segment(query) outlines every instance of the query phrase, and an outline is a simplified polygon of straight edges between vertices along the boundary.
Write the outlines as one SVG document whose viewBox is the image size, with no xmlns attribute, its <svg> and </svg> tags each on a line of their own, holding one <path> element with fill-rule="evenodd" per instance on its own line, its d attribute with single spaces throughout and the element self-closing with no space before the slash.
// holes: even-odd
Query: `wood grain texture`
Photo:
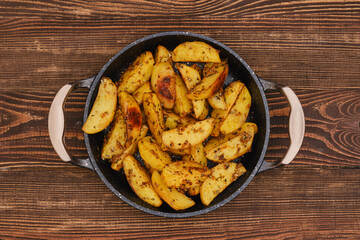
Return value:
<svg viewBox="0 0 360 240">
<path fill-rule="evenodd" d="M 17 16 L 31 18 L 79 18 L 83 19 L 96 18 L 121 18 L 125 17 L 140 18 L 167 18 L 202 17 L 206 18 L 213 17 L 250 17 L 285 16 L 289 17 L 306 16 L 322 18 L 341 18 L 350 14 L 360 13 L 360 1 L 323 0 L 316 0 L 308 1 L 304 0 L 298 1 L 293 0 L 279 1 L 274 0 L 270 1 L 257 0 L 253 1 L 245 0 L 247 1 L 238 0 L 234 1 L 228 0 L 223 1 L 211 0 L 205 0 L 197 1 L 193 0 L 181 1 L 155 0 L 156 1 L 144 0 L 118 1 L 114 2 L 104 1 L 89 2 L 84 0 L 74 1 L 62 1 L 58 0 L 52 1 L 39 0 L 31 1 L 13 1 L 5 0 L 0 3 L 0 16 Z"/>
<path fill-rule="evenodd" d="M 335 19 L 321 20 L 309 18 L 302 19 L 292 18 L 234 18 L 206 19 L 202 18 L 162 19 L 88 19 L 85 25 L 83 19 L 39 19 L 10 17 L 0 18 L 0 50 L 2 54 L 0 61 L 2 68 L 0 72 L 0 82 L 10 88 L 24 87 L 22 82 L 30 82 L 40 89 L 45 89 L 44 79 L 51 82 L 52 89 L 56 90 L 66 83 L 94 76 L 110 58 L 124 47 L 134 41 L 147 35 L 165 31 L 189 31 L 206 35 L 220 41 L 230 47 L 248 63 L 260 77 L 291 87 L 298 86 L 300 81 L 302 87 L 331 88 L 360 87 L 360 37 L 359 33 L 360 21 L 349 16 L 346 21 Z M 23 67 L 20 72 L 18 66 Z"/>
<path fill-rule="evenodd" d="M 360 89 L 346 90 L 306 90 L 296 89 L 295 91 L 303 105 L 306 118 L 306 131 L 303 145 L 297 157 L 291 165 L 298 166 L 360 167 L 360 97 Z M 0 132 L 2 136 L 0 147 L 0 168 L 17 168 L 27 166 L 39 166 L 58 167 L 63 165 L 53 150 L 48 136 L 47 117 L 52 98 L 56 94 L 52 92 L 27 91 L 19 92 L 0 92 L 0 102 L 2 109 Z M 271 92 L 267 94 L 271 113 L 271 129 L 270 142 L 266 156 L 267 161 L 275 161 L 284 155 L 289 144 L 288 131 L 288 121 L 289 107 L 285 99 L 280 93 Z M 86 156 L 83 134 L 81 130 L 84 106 L 88 90 L 82 89 L 70 95 L 67 103 L 65 112 L 67 123 L 66 142 L 75 156 Z M 28 162 L 23 162 L 25 157 Z"/>
<path fill-rule="evenodd" d="M 265 172 L 255 177 L 248 187 L 238 196 L 226 205 L 205 215 L 182 219 L 171 219 L 149 215 L 129 206 L 113 195 L 93 172 L 73 166 L 69 168 L 60 167 L 49 169 L 41 167 L 15 169 L 11 171 L 1 171 L 0 179 L 1 183 L 0 238 L 27 238 L 31 239 L 46 238 L 76 238 L 87 239 L 91 238 L 162 239 L 296 239 L 352 239 L 360 237 L 360 224 L 358 216 L 360 215 L 359 184 L 360 172 L 356 169 L 328 169 L 316 168 L 308 169 L 284 168 Z"/>
</svg>

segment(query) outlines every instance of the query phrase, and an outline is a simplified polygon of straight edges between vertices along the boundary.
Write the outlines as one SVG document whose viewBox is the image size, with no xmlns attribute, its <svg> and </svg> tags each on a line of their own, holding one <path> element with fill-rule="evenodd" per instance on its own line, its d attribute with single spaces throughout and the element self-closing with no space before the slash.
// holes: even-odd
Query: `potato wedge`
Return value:
<svg viewBox="0 0 360 240">
<path fill-rule="evenodd" d="M 174 66 L 178 69 L 187 88 L 189 90 L 195 87 L 201 81 L 201 77 L 198 71 L 195 69 L 184 64 L 180 64 L 178 63 Z M 205 99 L 200 99 L 202 100 L 192 100 L 193 108 L 195 116 L 197 120 L 203 112 L 205 107 Z"/>
<path fill-rule="evenodd" d="M 140 134 L 140 132 L 142 124 L 142 116 L 140 108 L 138 104 L 134 98 L 126 92 L 122 91 L 118 93 L 119 99 L 119 103 L 121 107 L 122 111 L 125 116 L 126 120 L 126 132 L 127 134 L 126 147 L 129 147 L 132 143 Z"/>
<path fill-rule="evenodd" d="M 192 124 L 190 124 L 184 127 L 181 127 L 166 131 L 163 132 L 162 137 L 163 143 L 167 146 L 173 149 L 183 149 L 191 147 L 201 143 L 210 135 L 214 126 L 214 118 L 209 118 Z"/>
<path fill-rule="evenodd" d="M 161 104 L 156 94 L 154 93 L 145 93 L 143 97 L 143 106 L 146 117 L 146 120 L 153 136 L 159 145 L 162 149 L 162 150 L 166 151 L 167 149 L 162 140 L 162 135 L 165 128 L 163 114 Z"/>
<path fill-rule="evenodd" d="M 150 84 L 150 82 L 147 82 L 145 83 L 135 91 L 132 95 L 139 105 L 141 105 L 143 100 L 143 97 L 144 93 L 148 92 L 152 92 Z"/>
<path fill-rule="evenodd" d="M 196 187 L 189 188 L 187 192 L 189 194 L 187 195 L 194 196 L 195 196 L 199 194 L 200 192 L 200 186 L 196 186 Z"/>
<path fill-rule="evenodd" d="M 200 186 L 205 180 L 207 176 L 211 174 L 211 170 L 199 163 L 192 161 L 177 161 L 169 164 L 165 166 L 161 174 L 164 182 L 168 187 L 173 187 L 177 189 L 186 190 L 192 187 Z"/>
<path fill-rule="evenodd" d="M 141 128 L 141 130 L 140 134 L 130 146 L 124 150 L 124 152 L 120 155 L 115 155 L 112 160 L 113 160 L 111 166 L 112 169 L 118 171 L 122 168 L 122 162 L 126 156 L 127 157 L 129 155 L 134 155 L 137 149 L 139 141 L 146 136 L 149 129 L 147 125 L 143 125 Z"/>
<path fill-rule="evenodd" d="M 171 188 L 165 185 L 162 178 L 160 174 L 155 170 L 152 174 L 151 181 L 152 179 L 152 184 L 155 190 L 162 199 L 171 207 L 176 210 L 183 210 L 191 207 L 196 204 L 195 203 L 192 199 L 186 196 L 185 194 L 181 193 L 174 188 Z"/>
<path fill-rule="evenodd" d="M 224 134 L 228 134 L 240 128 L 245 122 L 248 116 L 251 105 L 251 96 L 247 88 L 244 86 L 235 103 L 228 114 L 223 121 L 220 127 L 220 132 Z"/>
<path fill-rule="evenodd" d="M 237 99 L 239 94 L 241 93 L 242 89 L 245 85 L 242 82 L 238 81 L 234 81 L 236 82 L 232 82 L 224 91 L 224 96 L 226 104 L 226 107 L 228 111 L 229 112 L 235 103 L 236 99 Z"/>
<path fill-rule="evenodd" d="M 200 66 L 195 63 L 190 66 L 190 67 L 194 69 L 201 75 L 202 71 Z"/>
<path fill-rule="evenodd" d="M 257 127 L 255 123 L 245 123 L 241 128 L 238 136 L 235 137 L 230 140 L 220 144 L 210 150 L 206 152 L 206 157 L 211 160 L 215 162 L 227 162 L 236 159 L 250 150 L 253 140 L 254 136 L 257 132 Z"/>
<path fill-rule="evenodd" d="M 231 183 L 235 181 L 242 175 L 246 172 L 246 170 L 241 163 L 237 164 L 233 162 L 223 163 L 218 165 L 211 169 L 212 173 L 203 183 L 200 188 L 200 198 L 203 204 L 207 206 L 212 202 L 215 197 L 228 187 Z"/>
<path fill-rule="evenodd" d="M 130 93 L 130 94 L 136 91 L 136 90 L 150 79 L 154 65 L 154 59 L 152 53 L 148 51 L 146 51 L 136 58 L 135 60 L 127 69 L 121 76 L 119 80 L 118 92 L 124 91 Z"/>
<path fill-rule="evenodd" d="M 226 102 L 225 101 L 224 94 L 222 90 L 220 90 L 220 91 L 216 93 L 212 96 L 207 99 L 208 101 L 208 102 L 213 109 L 227 110 Z"/>
<path fill-rule="evenodd" d="M 176 74 L 175 82 L 176 98 L 174 110 L 174 112 L 178 114 L 182 117 L 186 117 L 187 116 L 191 113 L 193 109 L 193 105 L 192 103 L 186 96 L 188 90 L 181 77 L 179 76 L 181 75 Z"/>
<path fill-rule="evenodd" d="M 187 117 L 181 117 L 172 112 L 163 110 L 163 114 L 165 125 L 165 129 L 167 130 L 176 128 L 181 126 L 185 126 L 192 123 L 195 123 L 196 121 L 195 119 Z"/>
<path fill-rule="evenodd" d="M 108 160 L 111 162 L 113 161 L 112 157 L 113 158 L 123 153 L 125 149 L 126 137 L 126 120 L 125 116 L 121 113 L 116 116 L 111 126 L 111 128 L 104 138 L 104 142 L 102 148 L 101 154 L 101 158 L 104 160 Z"/>
<path fill-rule="evenodd" d="M 151 179 L 146 170 L 135 158 L 131 156 L 127 156 L 123 161 L 123 167 L 125 175 L 129 184 L 135 193 L 139 198 L 153 206 L 158 207 L 163 203 L 161 199 L 153 187 Z"/>
<path fill-rule="evenodd" d="M 217 137 L 213 137 L 207 141 L 205 146 L 204 147 L 204 152 L 206 153 L 210 151 L 212 149 L 223 143 L 228 141 L 237 136 L 240 134 L 240 129 L 239 129 L 235 131 L 226 135 L 221 135 Z"/>
<path fill-rule="evenodd" d="M 208 100 L 205 100 L 203 106 L 202 104 L 203 110 L 201 113 L 197 118 L 198 120 L 202 120 L 206 119 L 207 115 L 208 116 L 210 109 L 209 105 L 207 101 Z M 201 100 L 193 100 L 196 101 L 198 103 L 199 101 L 203 101 Z"/>
<path fill-rule="evenodd" d="M 211 113 L 211 117 L 214 118 L 214 128 L 211 134 L 211 136 L 212 136 L 216 137 L 220 135 L 220 127 L 222 122 L 225 118 L 227 113 L 228 112 L 223 110 L 217 109 L 213 109 Z"/>
<path fill-rule="evenodd" d="M 108 126 L 109 126 L 112 121 L 114 117 L 117 103 L 117 96 L 116 87 L 110 78 L 103 77 L 100 83 L 98 93 L 89 115 L 85 123 L 82 128 L 83 131 L 89 134 L 94 134 L 99 132 L 103 130 Z"/>
<path fill-rule="evenodd" d="M 172 60 L 175 62 L 220 62 L 221 60 L 220 61 L 219 51 L 214 48 L 208 44 L 198 41 L 195 41 L 191 42 L 186 42 L 182 43 L 176 47 L 173 51 Z"/>
<path fill-rule="evenodd" d="M 175 104 L 176 93 L 175 84 L 176 86 L 175 74 L 174 70 L 171 64 L 167 62 L 159 62 L 154 66 L 151 78 L 151 86 L 153 90 L 157 95 L 164 108 L 171 109 L 173 109 Z"/>
<path fill-rule="evenodd" d="M 222 87 L 227 76 L 228 72 L 228 65 L 225 63 L 219 63 L 221 64 L 216 64 L 212 67 L 210 71 L 211 71 L 207 76 L 203 78 L 201 82 L 189 91 L 186 96 L 190 99 L 193 100 L 197 100 L 209 98 L 219 91 Z"/>
<path fill-rule="evenodd" d="M 190 148 L 180 149 L 172 149 L 168 147 L 167 151 L 175 155 L 183 156 L 185 155 L 189 155 L 191 153 Z"/>
<path fill-rule="evenodd" d="M 204 66 L 202 70 L 202 76 L 203 78 L 207 76 L 210 71 L 210 70 L 214 65 L 216 63 L 210 62 L 205 64 L 204 65 Z"/>
<path fill-rule="evenodd" d="M 138 146 L 139 152 L 141 156 L 145 163 L 149 165 L 151 168 L 161 172 L 167 163 L 168 164 L 172 162 L 171 158 L 168 153 L 164 152 L 161 148 L 152 137 L 149 136 L 144 138 L 138 142 Z"/>
<path fill-rule="evenodd" d="M 207 159 L 204 152 L 204 147 L 202 143 L 199 144 L 195 146 L 190 147 L 192 160 L 203 165 L 203 166 L 207 166 Z"/>
<path fill-rule="evenodd" d="M 155 52 L 155 63 L 163 62 L 167 62 L 171 64 L 172 65 L 173 63 L 171 58 L 171 54 L 169 50 L 165 47 L 161 45 L 158 45 Z"/>
</svg>

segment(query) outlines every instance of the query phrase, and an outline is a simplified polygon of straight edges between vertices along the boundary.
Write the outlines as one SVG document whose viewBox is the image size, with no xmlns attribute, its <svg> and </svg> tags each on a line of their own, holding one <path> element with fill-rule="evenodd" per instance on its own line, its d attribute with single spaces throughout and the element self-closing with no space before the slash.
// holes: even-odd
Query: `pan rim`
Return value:
<svg viewBox="0 0 360 240">
<path fill-rule="evenodd" d="M 190 212 L 183 212 L 169 213 L 144 207 L 132 201 L 123 195 L 117 190 L 114 187 L 106 178 L 100 169 L 96 162 L 95 157 L 92 153 L 88 134 L 84 133 L 84 137 L 85 143 L 89 157 L 95 171 L 107 187 L 119 198 L 134 208 L 153 215 L 172 218 L 183 218 L 196 216 L 210 212 L 226 204 L 240 194 L 252 180 L 258 172 L 264 160 L 264 158 L 268 145 L 270 130 L 270 118 L 268 104 L 263 87 L 261 84 L 259 79 L 255 73 L 245 61 L 235 52 L 233 50 L 222 43 L 212 38 L 200 34 L 184 31 L 171 31 L 167 32 L 162 32 L 149 35 L 134 41 L 122 49 L 111 58 L 102 68 L 96 76 L 90 88 L 89 94 L 88 94 L 85 106 L 83 119 L 86 120 L 89 110 L 91 98 L 101 77 L 109 66 L 114 61 L 125 52 L 136 45 L 150 39 L 166 36 L 188 36 L 203 39 L 221 47 L 222 48 L 232 55 L 247 69 L 258 88 L 264 105 L 265 115 L 265 124 L 266 122 L 265 131 L 264 142 L 260 156 L 255 167 L 242 185 L 232 194 L 217 204 L 206 208 Z"/>
</svg>

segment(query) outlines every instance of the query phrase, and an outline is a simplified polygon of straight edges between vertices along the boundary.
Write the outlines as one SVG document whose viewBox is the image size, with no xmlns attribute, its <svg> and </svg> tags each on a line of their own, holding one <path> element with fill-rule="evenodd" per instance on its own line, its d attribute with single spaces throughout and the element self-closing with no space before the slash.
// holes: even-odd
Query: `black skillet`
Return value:
<svg viewBox="0 0 360 240">
<path fill-rule="evenodd" d="M 50 108 L 48 124 L 50 137 L 53 146 L 60 158 L 64 161 L 93 170 L 113 193 L 125 202 L 138 209 L 151 214 L 167 217 L 188 217 L 206 213 L 218 208 L 231 200 L 239 194 L 259 172 L 277 167 L 291 162 L 300 148 L 304 136 L 305 126 L 304 114 L 299 100 L 292 90 L 264 80 L 258 77 L 243 59 L 232 50 L 223 44 L 211 38 L 202 35 L 186 32 L 163 32 L 145 37 L 134 42 L 125 47 L 107 62 L 96 76 L 63 86 L 56 95 Z M 100 79 L 105 75 L 115 81 L 118 79 L 121 72 L 139 55 L 145 51 L 155 52 L 156 47 L 160 44 L 171 50 L 184 41 L 203 41 L 220 50 L 220 57 L 228 59 L 229 73 L 225 83 L 225 87 L 234 81 L 241 80 L 248 88 L 252 97 L 252 104 L 250 112 L 250 120 L 258 125 L 259 130 L 255 137 L 251 151 L 239 159 L 248 171 L 215 198 L 209 206 L 204 206 L 198 196 L 193 198 L 197 204 L 191 208 L 181 211 L 172 210 L 165 202 L 161 207 L 156 208 L 140 200 L 133 192 L 127 182 L 124 173 L 112 170 L 107 162 L 101 160 L 100 155 L 104 133 L 104 131 L 93 135 L 84 134 L 86 146 L 89 157 L 85 159 L 77 159 L 68 152 L 64 140 L 64 106 L 67 96 L 78 87 L 88 87 L 89 91 L 84 111 L 84 123 L 90 111 L 97 94 Z M 291 108 L 289 119 L 289 134 L 291 143 L 285 157 L 277 162 L 271 163 L 264 161 L 264 157 L 268 145 L 270 128 L 270 119 L 268 105 L 265 95 L 267 89 L 279 90 L 286 96 Z"/>
</svg>

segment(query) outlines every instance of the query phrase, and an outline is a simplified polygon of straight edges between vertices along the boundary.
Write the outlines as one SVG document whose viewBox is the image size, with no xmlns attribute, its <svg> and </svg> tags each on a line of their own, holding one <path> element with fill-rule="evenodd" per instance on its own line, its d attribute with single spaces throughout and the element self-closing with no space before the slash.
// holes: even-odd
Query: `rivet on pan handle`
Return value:
<svg viewBox="0 0 360 240">
<path fill-rule="evenodd" d="M 55 150 L 58 155 L 63 161 L 72 163 L 72 164 L 94 170 L 93 166 L 90 162 L 89 158 L 85 159 L 78 159 L 71 155 L 68 151 L 66 147 L 64 136 L 65 136 L 65 125 L 64 108 L 66 100 L 69 94 L 75 90 L 80 87 L 90 88 L 91 84 L 95 78 L 93 77 L 88 79 L 77 81 L 77 82 L 64 85 L 57 93 L 51 105 L 49 113 L 48 123 L 48 127 L 50 139 L 53 146 Z"/>
<path fill-rule="evenodd" d="M 265 91 L 269 89 L 274 90 L 279 90 L 283 93 L 287 100 L 290 106 L 289 123 L 289 129 L 290 145 L 288 150 L 284 157 L 278 161 L 269 163 L 271 162 L 264 161 L 261 167 L 258 172 L 259 173 L 263 171 L 284 165 L 289 164 L 295 157 L 300 149 L 304 138 L 305 130 L 305 118 L 303 110 L 301 103 L 295 93 L 288 87 L 279 85 L 259 78 L 260 81 Z"/>
</svg>

